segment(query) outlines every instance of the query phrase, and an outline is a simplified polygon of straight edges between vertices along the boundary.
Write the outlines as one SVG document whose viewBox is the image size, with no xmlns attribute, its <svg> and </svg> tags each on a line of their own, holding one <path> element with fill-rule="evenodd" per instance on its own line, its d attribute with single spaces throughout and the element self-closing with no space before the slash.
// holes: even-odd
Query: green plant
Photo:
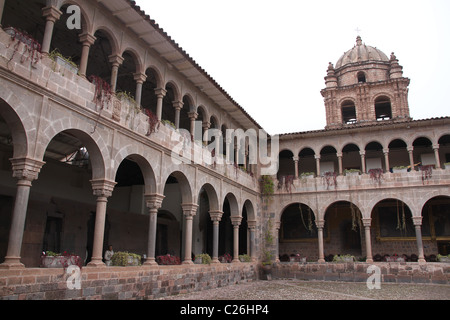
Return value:
<svg viewBox="0 0 450 320">
<path fill-rule="evenodd" d="M 344 173 L 352 173 L 356 172 L 360 173 L 361 171 L 358 169 L 346 169 L 345 168 Z"/>
<path fill-rule="evenodd" d="M 313 172 L 304 172 L 300 174 L 300 177 L 303 178 L 309 176 L 313 176 L 316 174 Z"/>
<path fill-rule="evenodd" d="M 270 176 L 262 176 L 261 179 L 261 192 L 263 196 L 269 197 L 273 195 L 274 193 L 275 184 Z"/>
<path fill-rule="evenodd" d="M 78 69 L 78 65 L 74 62 L 72 60 L 69 56 L 69 58 L 62 55 L 58 50 L 59 49 L 55 49 L 49 54 L 49 58 L 53 60 L 56 64 L 56 59 L 59 58 L 65 61 L 67 64 L 76 69 Z M 54 65 L 54 68 L 56 68 L 56 65 Z"/>
<path fill-rule="evenodd" d="M 162 120 L 161 122 L 165 125 L 169 126 L 175 129 L 176 129 L 176 127 L 174 123 L 168 120 Z"/>
<path fill-rule="evenodd" d="M 251 257 L 247 254 L 242 254 L 244 255 L 239 255 L 239 258 L 241 262 L 250 262 L 252 261 Z"/>
<path fill-rule="evenodd" d="M 140 255 L 134 253 L 122 252 L 115 252 L 111 260 L 113 266 L 129 266 L 128 259 L 130 257 L 134 259 L 137 259 L 139 265 L 140 265 L 141 257 Z"/>
<path fill-rule="evenodd" d="M 197 258 L 201 258 L 202 260 L 202 264 L 210 264 L 211 262 L 211 258 L 209 254 L 205 253 L 197 255 L 195 257 L 197 260 Z"/>
<path fill-rule="evenodd" d="M 343 262 L 347 259 L 352 259 L 353 262 L 355 259 L 356 258 L 352 255 L 348 254 L 346 255 L 335 255 L 333 258 L 333 262 Z"/>
<path fill-rule="evenodd" d="M 450 254 L 446 256 L 447 255 L 442 255 L 438 254 L 437 257 L 437 259 L 438 261 L 450 259 Z"/>
</svg>

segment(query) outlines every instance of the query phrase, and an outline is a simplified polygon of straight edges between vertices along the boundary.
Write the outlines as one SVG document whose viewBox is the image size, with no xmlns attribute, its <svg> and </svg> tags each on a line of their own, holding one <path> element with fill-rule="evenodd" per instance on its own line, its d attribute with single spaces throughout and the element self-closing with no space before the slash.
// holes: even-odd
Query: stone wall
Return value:
<svg viewBox="0 0 450 320">
<path fill-rule="evenodd" d="M 301 280 L 335 281 L 354 282 L 366 282 L 369 277 L 372 273 L 367 273 L 369 266 L 374 265 L 380 268 L 381 272 L 381 282 L 406 283 L 421 283 L 450 284 L 450 263 L 430 263 L 422 264 L 411 262 L 393 262 L 371 263 L 358 262 L 356 263 L 309 263 L 305 264 L 295 263 L 280 263 L 273 269 L 272 278 L 274 279 L 293 278 Z"/>
<path fill-rule="evenodd" d="M 11 270 L 0 270 L 0 300 L 14 299 L 27 300 L 127 300 L 156 299 L 167 296 L 211 289 L 253 281 L 257 279 L 256 265 L 249 263 L 241 263 L 237 264 L 161 266 L 150 267 L 146 266 L 134 267 L 110 267 L 98 268 L 86 267 L 81 270 L 81 289 L 69 290 L 67 284 L 69 276 L 63 269 L 46 269 L 42 268 Z"/>
</svg>

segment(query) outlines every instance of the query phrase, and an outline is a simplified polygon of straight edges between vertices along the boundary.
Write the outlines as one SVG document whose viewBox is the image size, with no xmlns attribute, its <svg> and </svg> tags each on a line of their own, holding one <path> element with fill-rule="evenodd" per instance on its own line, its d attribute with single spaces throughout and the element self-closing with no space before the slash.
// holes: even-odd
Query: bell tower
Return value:
<svg viewBox="0 0 450 320">
<path fill-rule="evenodd" d="M 408 78 L 403 77 L 403 69 L 393 52 L 389 58 L 377 48 L 365 45 L 358 35 L 355 46 L 344 54 L 338 61 L 334 67 L 330 61 L 325 79 L 326 88 L 321 91 L 325 103 L 327 122 L 326 128 L 330 129 L 351 126 L 371 125 L 381 122 L 399 122 L 411 120 L 408 102 L 408 87 L 410 82 Z"/>
</svg>

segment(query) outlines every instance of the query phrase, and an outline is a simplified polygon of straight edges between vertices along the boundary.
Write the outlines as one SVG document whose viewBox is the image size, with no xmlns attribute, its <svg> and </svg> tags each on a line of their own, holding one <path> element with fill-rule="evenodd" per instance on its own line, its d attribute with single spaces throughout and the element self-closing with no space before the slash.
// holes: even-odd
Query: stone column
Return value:
<svg viewBox="0 0 450 320">
<path fill-rule="evenodd" d="M 247 221 L 250 234 L 250 256 L 252 260 L 253 261 L 257 261 L 256 242 L 255 244 L 256 236 L 256 221 Z"/>
<path fill-rule="evenodd" d="M 223 213 L 222 211 L 209 211 L 210 216 L 212 221 L 213 221 L 213 248 L 212 259 L 212 263 L 220 263 L 219 258 L 218 260 L 219 239 L 219 226 Z"/>
<path fill-rule="evenodd" d="M 323 236 L 323 232 L 325 221 L 326 220 L 316 220 L 316 224 L 318 231 L 318 240 L 319 254 L 319 258 L 318 262 L 320 263 L 324 263 L 325 262 L 324 255 L 324 247 Z"/>
<path fill-rule="evenodd" d="M 96 214 L 94 233 L 93 251 L 91 263 L 90 261 L 87 266 L 96 267 L 101 267 L 106 265 L 102 262 L 103 254 L 103 250 L 104 234 L 106 214 L 107 203 L 109 196 L 110 198 L 117 182 L 106 180 L 92 180 L 91 182 L 93 190 L 93 194 L 97 197 Z"/>
<path fill-rule="evenodd" d="M 195 122 L 198 117 L 198 113 L 194 112 L 189 112 L 188 114 L 190 121 L 190 132 L 192 140 L 194 140 L 195 134 Z"/>
<path fill-rule="evenodd" d="M 435 168 L 437 169 L 441 169 L 440 159 L 439 152 L 439 146 L 440 148 L 439 144 L 436 144 L 432 146 L 433 148 L 433 152 L 434 150 L 436 164 Z"/>
<path fill-rule="evenodd" d="M 319 155 L 315 155 L 316 165 L 316 171 L 317 177 L 320 177 L 321 175 L 320 168 L 320 164 L 321 156 Z"/>
<path fill-rule="evenodd" d="M 415 170 L 414 160 L 413 153 L 414 147 L 410 146 L 412 147 L 407 147 L 407 149 L 409 156 L 410 164 L 411 168 L 411 172 Z"/>
<path fill-rule="evenodd" d="M 415 228 L 416 239 L 418 251 L 418 262 L 423 263 L 427 262 L 426 261 L 424 255 L 424 250 L 423 245 L 421 228 L 422 222 L 422 218 L 421 216 L 419 217 L 412 217 Z"/>
<path fill-rule="evenodd" d="M 364 218 L 362 219 L 365 231 L 366 252 L 366 262 L 371 263 L 373 262 L 372 248 L 371 243 L 371 229 L 370 231 L 371 225 L 371 218 Z"/>
<path fill-rule="evenodd" d="M 343 176 L 343 155 L 340 151 L 338 154 L 337 152 L 338 163 L 339 171 L 339 175 Z"/>
<path fill-rule="evenodd" d="M 242 217 L 238 216 L 233 216 L 232 215 L 231 220 L 233 227 L 233 258 L 232 263 L 236 263 L 240 262 L 239 257 L 239 228 L 241 224 L 242 220 Z"/>
<path fill-rule="evenodd" d="M 385 171 L 386 173 L 390 172 L 390 168 L 389 153 L 389 149 L 383 149 L 383 151 L 385 159 L 385 165 L 386 169 Z"/>
<path fill-rule="evenodd" d="M 294 157 L 296 156 L 293 157 L 294 165 L 294 176 L 296 180 L 299 178 L 299 173 L 298 166 L 299 162 L 299 158 L 298 156 Z"/>
<path fill-rule="evenodd" d="M 43 41 L 41 49 L 42 54 L 43 53 L 49 53 L 53 34 L 54 26 L 55 22 L 59 20 L 61 15 L 62 15 L 62 12 L 55 7 L 53 6 L 49 6 L 42 9 L 43 16 L 46 18 L 46 24 L 45 28 Z"/>
<path fill-rule="evenodd" d="M 366 174 L 366 168 L 365 153 L 366 155 L 365 151 L 360 151 L 361 161 L 362 174 Z"/>
<path fill-rule="evenodd" d="M 4 263 L 0 265 L 0 268 L 5 268 L 9 269 L 16 268 L 23 268 L 24 266 L 20 261 L 21 257 L 20 257 L 28 205 L 30 190 L 33 181 L 37 179 L 41 169 L 45 163 L 37 160 L 22 158 L 24 159 L 11 159 L 13 173 L 13 177 L 17 179 L 17 184 L 16 197 L 13 209 L 7 252 Z"/>
<path fill-rule="evenodd" d="M 109 57 L 109 61 L 112 65 L 111 78 L 111 84 L 110 82 L 111 87 L 111 91 L 114 92 L 116 91 L 117 81 L 118 73 L 120 65 L 124 62 L 124 58 L 118 55 L 112 55 L 110 56 Z"/>
<path fill-rule="evenodd" d="M 90 47 L 95 43 L 96 39 L 93 35 L 86 33 L 79 35 L 80 42 L 82 43 L 82 51 L 80 64 L 79 71 L 80 76 L 86 77 Z"/>
<path fill-rule="evenodd" d="M 156 194 L 152 194 L 150 195 L 145 195 L 146 206 L 149 210 L 149 226 L 148 241 L 147 256 L 146 260 L 144 264 L 147 265 L 157 265 L 155 258 L 156 243 L 157 225 L 157 218 L 158 210 L 161 208 L 163 200 L 165 197 L 164 195 Z"/>
<path fill-rule="evenodd" d="M 193 264 L 192 257 L 192 240 L 193 232 L 192 234 L 193 222 L 193 218 L 196 214 L 198 208 L 198 204 L 181 204 L 182 208 L 185 219 L 185 239 L 184 241 L 185 255 L 184 259 L 182 263 L 185 264 Z"/>
<path fill-rule="evenodd" d="M 135 100 L 138 107 L 141 106 L 142 93 L 143 83 L 146 81 L 147 77 L 145 74 L 141 73 L 135 73 L 134 76 L 134 80 L 136 81 L 136 85 Z"/>
<path fill-rule="evenodd" d="M 3 15 L 5 0 L 0 0 L 0 25 L 1 27 L 1 23 Z"/>
<path fill-rule="evenodd" d="M 180 112 L 183 107 L 183 102 L 179 101 L 174 101 L 173 104 L 173 106 L 175 110 L 175 125 L 176 129 L 179 129 L 180 123 Z"/>
<path fill-rule="evenodd" d="M 162 119 L 162 115 L 163 99 L 167 93 L 168 92 L 164 89 L 162 88 L 158 88 L 154 90 L 157 97 L 157 104 L 156 111 L 156 115 L 159 121 L 163 120 Z"/>
<path fill-rule="evenodd" d="M 275 237 L 274 237 L 276 245 L 275 248 L 276 249 L 275 254 L 275 262 L 278 263 L 280 262 L 279 256 L 280 258 L 279 249 L 279 233 L 281 225 L 281 223 L 280 221 L 276 221 L 274 225 L 275 229 Z"/>
</svg>

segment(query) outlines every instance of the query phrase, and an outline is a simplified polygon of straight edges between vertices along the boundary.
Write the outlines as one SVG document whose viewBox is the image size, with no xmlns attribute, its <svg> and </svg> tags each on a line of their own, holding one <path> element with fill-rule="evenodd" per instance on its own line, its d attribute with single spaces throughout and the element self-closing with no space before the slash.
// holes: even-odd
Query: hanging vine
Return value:
<svg viewBox="0 0 450 320">
<path fill-rule="evenodd" d="M 147 136 L 149 136 L 156 131 L 159 127 L 160 123 L 157 117 L 151 110 L 147 109 L 145 109 L 145 112 L 148 117 L 149 128 L 147 134 Z"/>
<path fill-rule="evenodd" d="M 401 215 L 400 213 L 400 209 L 399 202 L 397 199 L 397 230 L 401 230 L 399 231 L 404 232 L 406 231 L 406 220 L 405 209 L 405 205 L 402 201 L 401 210 Z"/>
<path fill-rule="evenodd" d="M 95 89 L 93 102 L 95 103 L 97 108 L 99 108 L 99 114 L 97 119 L 92 133 L 94 133 L 96 130 L 101 113 L 101 112 L 104 108 L 111 100 L 113 93 L 110 85 L 101 78 L 95 75 L 91 75 L 88 80 L 95 85 Z"/>
<path fill-rule="evenodd" d="M 350 210 L 351 208 L 352 222 L 352 230 L 356 232 L 357 230 L 358 232 L 358 227 L 359 227 L 361 231 L 361 214 L 359 210 L 351 203 Z"/>
<path fill-rule="evenodd" d="M 323 176 L 324 181 L 325 180 L 327 187 L 327 191 L 329 188 L 329 187 L 333 185 L 336 190 L 337 184 L 337 176 L 335 172 L 325 172 Z"/>
<path fill-rule="evenodd" d="M 426 165 L 424 166 L 420 166 L 420 169 L 422 173 L 422 179 L 423 185 L 427 179 L 428 180 L 432 178 L 433 165 Z"/>
<path fill-rule="evenodd" d="M 6 47 L 8 48 L 14 43 L 15 43 L 13 48 L 14 50 L 13 54 L 8 62 L 8 65 L 12 61 L 15 55 L 18 51 L 21 43 L 25 44 L 24 45 L 24 50 L 23 50 L 20 62 L 23 63 L 26 61 L 30 60 L 32 66 L 33 66 L 40 61 L 42 57 L 41 50 L 41 44 L 25 32 L 12 27 L 5 30 L 11 37 L 11 43 Z"/>
<path fill-rule="evenodd" d="M 381 184 L 381 181 L 383 177 L 383 170 L 380 168 L 376 168 L 378 169 L 371 169 L 369 170 L 370 178 L 375 182 L 379 184 Z"/>
<path fill-rule="evenodd" d="M 311 213 L 311 210 L 308 206 L 308 224 L 306 224 L 305 220 L 303 215 L 302 204 L 299 204 L 300 213 L 302 222 L 305 229 L 311 233 L 312 233 L 313 229 L 313 225 Z"/>
</svg>

